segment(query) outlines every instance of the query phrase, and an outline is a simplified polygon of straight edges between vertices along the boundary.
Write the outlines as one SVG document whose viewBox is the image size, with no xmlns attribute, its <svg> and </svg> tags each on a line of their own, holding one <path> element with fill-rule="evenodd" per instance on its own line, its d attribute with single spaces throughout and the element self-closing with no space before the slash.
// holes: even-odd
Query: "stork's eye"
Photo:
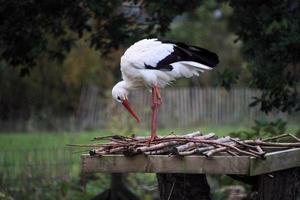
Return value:
<svg viewBox="0 0 300 200">
<path fill-rule="evenodd" d="M 117 99 L 120 101 L 121 101 L 121 99 L 118 95 Z"/>
</svg>

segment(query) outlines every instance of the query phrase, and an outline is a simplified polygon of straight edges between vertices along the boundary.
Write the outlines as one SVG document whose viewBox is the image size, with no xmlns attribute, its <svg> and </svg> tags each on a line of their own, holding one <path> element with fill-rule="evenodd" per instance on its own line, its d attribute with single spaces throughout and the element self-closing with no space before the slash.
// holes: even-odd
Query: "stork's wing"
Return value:
<svg viewBox="0 0 300 200">
<path fill-rule="evenodd" d="M 158 69 L 165 68 L 172 69 L 172 64 L 180 62 L 189 61 L 195 62 L 208 67 L 211 68 L 215 67 L 219 62 L 218 56 L 214 53 L 207 50 L 206 49 L 195 46 L 189 45 L 182 43 L 178 42 L 166 41 L 161 41 L 162 43 L 174 45 L 173 46 L 174 51 L 170 53 L 167 57 L 158 62 L 155 68 Z"/>
<path fill-rule="evenodd" d="M 174 51 L 173 46 L 172 44 L 164 44 L 160 41 L 156 39 L 144 39 L 137 42 L 131 46 L 126 50 L 124 54 L 121 58 L 121 68 L 130 66 L 139 69 L 143 69 L 147 68 L 146 65 L 150 68 L 156 68 L 158 63 L 169 55 Z"/>
<path fill-rule="evenodd" d="M 198 68 L 205 69 L 209 69 L 215 67 L 219 62 L 218 56 L 214 53 L 202 48 L 177 42 L 159 40 L 157 39 L 145 39 L 136 43 L 126 50 L 124 54 L 121 59 L 121 65 L 129 65 L 141 69 L 159 70 L 166 71 L 171 71 L 175 65 L 181 64 L 190 65 Z"/>
</svg>

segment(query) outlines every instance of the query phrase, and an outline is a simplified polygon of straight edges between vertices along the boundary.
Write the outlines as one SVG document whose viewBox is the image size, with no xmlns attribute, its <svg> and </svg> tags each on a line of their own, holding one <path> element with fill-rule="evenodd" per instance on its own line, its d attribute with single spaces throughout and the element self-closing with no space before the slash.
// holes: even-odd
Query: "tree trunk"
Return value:
<svg viewBox="0 0 300 200">
<path fill-rule="evenodd" d="M 206 176 L 207 175 L 201 174 L 178 174 L 172 173 L 174 174 L 157 174 L 158 184 L 159 185 L 160 197 L 161 200 L 211 200 L 210 193 L 210 188 L 207 181 Z"/>
<path fill-rule="evenodd" d="M 289 169 L 271 173 L 271 175 L 263 175 L 259 176 L 258 185 L 258 199 L 261 200 L 300 200 L 300 168 L 291 168 L 293 169 Z"/>
</svg>

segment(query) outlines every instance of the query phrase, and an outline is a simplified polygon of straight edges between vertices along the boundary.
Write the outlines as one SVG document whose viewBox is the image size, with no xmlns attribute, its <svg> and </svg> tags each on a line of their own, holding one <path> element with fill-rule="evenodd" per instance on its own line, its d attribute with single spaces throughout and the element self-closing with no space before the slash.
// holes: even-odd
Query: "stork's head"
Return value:
<svg viewBox="0 0 300 200">
<path fill-rule="evenodd" d="M 122 82 L 118 82 L 113 88 L 112 91 L 112 95 L 115 100 L 123 105 L 128 111 L 136 120 L 139 124 L 140 120 L 136 113 L 131 107 L 128 100 L 128 96 L 129 92 L 128 90 L 128 86 L 125 81 L 120 81 Z"/>
</svg>

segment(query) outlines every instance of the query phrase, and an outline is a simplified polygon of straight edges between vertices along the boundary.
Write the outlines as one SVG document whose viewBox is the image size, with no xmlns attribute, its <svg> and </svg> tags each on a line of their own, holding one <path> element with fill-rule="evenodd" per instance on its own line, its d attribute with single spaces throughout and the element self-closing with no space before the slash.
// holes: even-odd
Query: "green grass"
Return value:
<svg viewBox="0 0 300 200">
<path fill-rule="evenodd" d="M 0 149 L 3 150 L 29 149 L 45 149 L 62 148 L 67 147 L 66 144 L 76 143 L 81 142 L 88 143 L 91 139 L 93 137 L 98 134 L 103 133 L 99 131 L 100 132 L 89 132 L 71 133 L 61 132 L 57 133 L 45 132 L 21 133 L 10 133 L 8 134 L 4 133 L 0 134 Z"/>
<path fill-rule="evenodd" d="M 29 173 L 24 171 L 24 166 L 31 166 L 35 174 L 42 173 L 41 171 L 45 171 L 44 166 L 49 170 L 48 174 L 52 173 L 51 170 L 55 171 L 61 167 L 61 163 L 66 163 L 66 165 L 69 169 L 71 175 L 77 176 L 80 170 L 80 154 L 84 152 L 88 152 L 89 148 L 70 147 L 66 144 L 85 144 L 94 143 L 91 141 L 94 137 L 117 134 L 107 130 L 93 130 L 95 131 L 72 132 L 59 132 L 53 133 L 49 132 L 17 133 L 0 133 L 0 167 L 5 166 L 7 170 L 6 173 L 17 176 L 23 173 Z M 192 132 L 199 130 L 204 133 L 214 132 L 221 136 L 238 129 L 239 130 L 243 129 L 243 127 L 229 126 L 215 126 L 213 127 L 192 128 L 182 129 L 176 129 L 172 130 L 168 129 L 162 129 L 158 130 L 159 135 L 167 135 L 172 133 L 177 134 L 182 134 Z M 137 130 L 132 132 L 136 135 L 140 135 L 145 136 L 149 135 L 149 130 Z M 120 135 L 126 135 L 126 133 L 120 133 Z"/>
<path fill-rule="evenodd" d="M 66 144 L 86 144 L 91 143 L 91 141 L 94 137 L 99 136 L 111 135 L 116 134 L 108 130 L 93 130 L 95 131 L 72 132 L 44 132 L 22 133 L 0 133 L 0 151 L 7 150 L 23 150 L 44 149 L 70 148 Z M 231 126 L 210 126 L 198 128 L 172 129 L 162 129 L 158 130 L 159 135 L 167 135 L 173 133 L 178 135 L 196 131 L 199 130 L 204 133 L 208 133 L 213 132 L 219 136 L 223 136 L 229 133 L 249 129 L 249 127 L 243 125 L 239 125 Z M 149 130 L 138 130 L 133 132 L 136 135 L 146 136 L 150 134 Z M 295 125 L 288 127 L 288 132 L 295 132 L 299 127 Z M 124 135 L 121 132 L 120 135 Z"/>
<path fill-rule="evenodd" d="M 41 171 L 44 171 L 43 166 L 46 166 L 55 169 L 59 169 L 61 165 L 70 167 L 69 172 L 74 175 L 78 175 L 80 168 L 80 154 L 89 152 L 89 148 L 70 147 L 66 144 L 89 144 L 94 142 L 90 141 L 95 137 L 115 134 L 108 130 L 93 130 L 95 131 L 76 132 L 72 133 L 62 132 L 55 133 L 47 132 L 21 133 L 0 133 L 0 167 L 3 166 L 12 167 L 15 174 L 19 174 L 23 172 L 23 166 L 31 165 L 32 167 L 40 165 Z M 175 129 L 174 130 L 168 129 L 161 129 L 158 131 L 159 135 L 178 134 L 183 134 L 193 132 L 199 130 L 203 133 L 208 133 L 213 132 L 220 136 L 224 136 L 231 132 L 244 130 L 248 127 L 242 126 L 212 126 L 197 128 Z M 149 131 L 142 130 L 138 130 L 133 132 L 136 135 L 140 135 L 145 136 L 149 135 Z M 295 125 L 288 128 L 288 132 L 294 132 L 298 129 Z M 36 173 L 39 170 L 33 169 Z M 122 135 L 127 135 L 123 133 Z"/>
<path fill-rule="evenodd" d="M 88 153 L 88 149 L 76 148 L 71 148 L 66 144 L 86 144 L 91 143 L 91 139 L 97 136 L 113 135 L 114 133 L 108 130 L 94 130 L 94 131 L 72 132 L 58 132 L 54 133 L 50 132 L 16 133 L 0 133 L 0 183 L 7 185 L 11 185 L 15 186 L 16 183 L 23 185 L 27 185 L 28 181 L 32 182 L 31 176 L 39 179 L 32 179 L 47 183 L 47 181 L 55 187 L 57 183 L 50 177 L 60 177 L 63 181 L 63 177 L 70 177 L 70 180 L 78 180 L 80 169 L 80 155 L 82 150 Z M 199 130 L 203 133 L 215 132 L 218 136 L 223 136 L 229 133 L 249 129 L 249 127 L 243 125 L 211 126 L 197 128 L 175 129 L 161 129 L 158 131 L 159 135 L 167 135 L 172 133 L 177 134 L 183 134 L 193 132 Z M 136 174 L 128 177 L 129 185 L 134 188 L 137 193 L 143 196 L 145 192 L 140 186 L 140 184 L 145 184 L 150 186 L 155 184 L 156 180 L 154 174 Z M 98 174 L 98 180 L 90 182 L 85 193 L 94 195 L 108 187 L 109 181 L 107 174 Z M 149 135 L 149 130 L 134 130 L 133 134 L 145 136 Z M 288 126 L 288 132 L 294 133 L 299 127 L 299 126 Z M 120 135 L 127 135 L 125 133 L 120 132 Z M 70 154 L 70 151 L 77 152 Z M 38 185 L 33 187 L 39 187 L 39 183 Z M 151 199 L 150 197 L 144 199 Z"/>
<path fill-rule="evenodd" d="M 91 139 L 97 136 L 102 136 L 115 134 L 111 132 L 106 130 L 93 130 L 95 131 L 81 132 L 76 132 L 72 133 L 64 132 L 53 133 L 49 132 L 18 133 L 0 133 L 0 150 L 19 150 L 43 149 L 68 148 L 66 144 L 86 144 L 91 143 Z M 193 128 L 181 129 L 176 129 L 172 130 L 168 129 L 162 129 L 158 131 L 159 135 L 167 135 L 172 133 L 176 134 L 180 134 L 187 133 L 195 131 L 200 130 L 205 133 L 213 132 L 220 136 L 222 136 L 232 131 L 241 130 L 243 129 L 243 127 L 223 126 L 216 126 L 214 127 Z M 145 136 L 149 135 L 149 131 L 135 131 L 134 134 L 139 135 Z"/>
</svg>

